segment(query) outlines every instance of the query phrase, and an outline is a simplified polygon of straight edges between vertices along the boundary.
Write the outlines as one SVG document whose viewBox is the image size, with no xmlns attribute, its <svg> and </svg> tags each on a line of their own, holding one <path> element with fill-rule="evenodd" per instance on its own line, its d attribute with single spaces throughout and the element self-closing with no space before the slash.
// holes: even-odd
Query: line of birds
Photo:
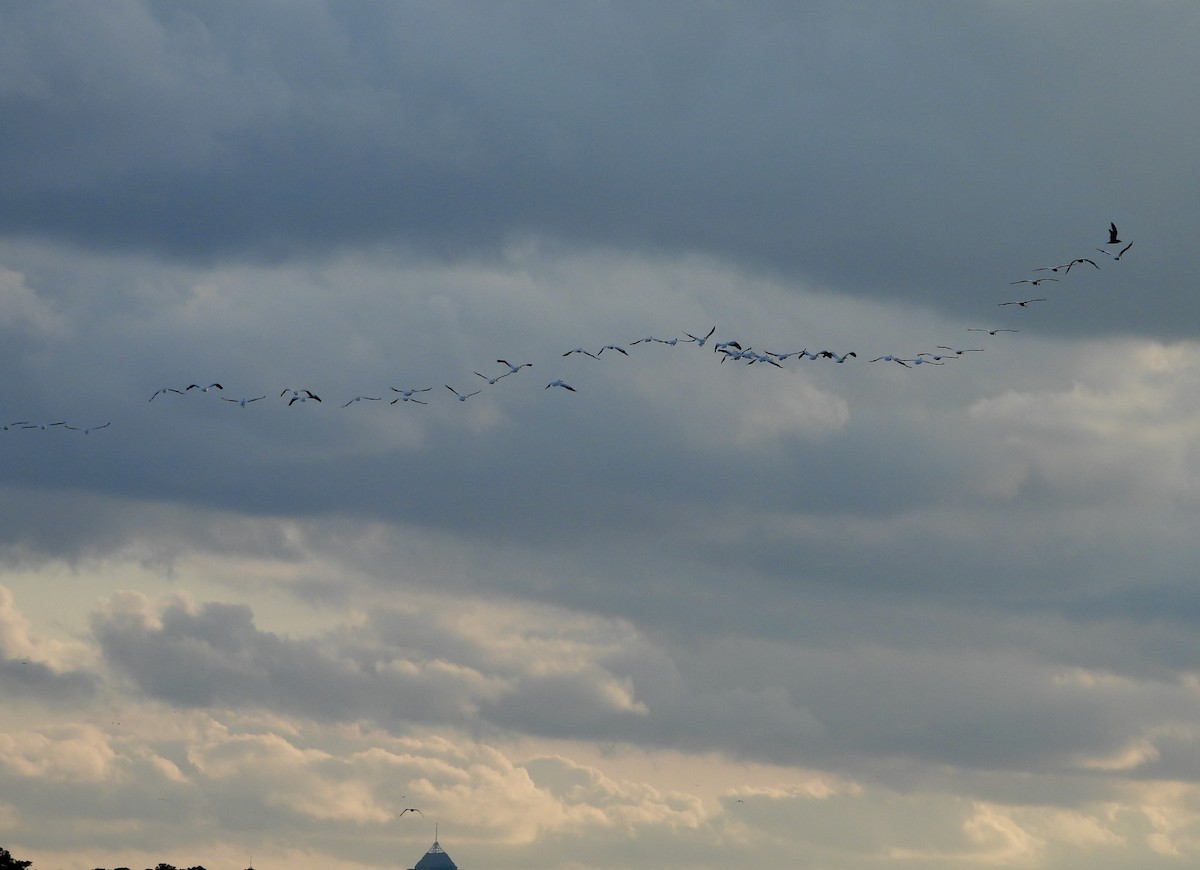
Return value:
<svg viewBox="0 0 1200 870">
<path fill-rule="evenodd" d="M 838 353 L 827 349 L 780 352 L 767 350 L 758 351 L 738 340 L 714 340 L 715 326 L 703 335 L 684 332 L 681 337 L 662 338 L 651 335 L 629 342 L 630 346 L 656 344 L 674 347 L 682 343 L 701 348 L 710 347 L 721 363 L 733 361 L 781 368 L 788 359 L 824 360 L 840 364 L 859 357 L 855 350 Z M 907 368 L 929 365 L 941 366 L 970 354 L 983 352 L 985 348 L 937 345 L 934 351 L 924 351 L 908 356 L 890 353 L 871 358 L 868 362 L 891 362 Z M 87 434 L 107 428 L 111 422 L 85 427 L 71 425 L 64 420 L 42 424 L 24 420 L 0 426 L 0 430 L 61 428 Z M 221 382 L 190 383 L 185 387 L 162 387 L 149 396 L 150 403 L 162 396 L 225 391 Z M 1134 244 L 1121 239 L 1116 225 L 1110 221 L 1106 246 L 1095 249 L 1118 263 Z M 394 395 L 387 404 L 429 404 L 428 397 L 419 397 L 433 391 L 433 387 L 389 387 Z M 495 361 L 506 369 L 495 374 L 473 371 L 489 388 L 531 366 L 532 362 L 513 363 L 503 358 Z M 584 356 L 599 361 L 605 352 L 630 357 L 630 352 L 622 345 L 609 342 L 593 352 L 581 346 L 565 351 L 560 357 Z M 1031 271 L 1068 275 L 1072 269 L 1086 265 L 1098 270 L 1100 266 L 1090 257 L 1075 257 L 1063 263 L 1035 268 Z M 295 389 L 289 387 L 280 391 L 279 396 L 288 405 L 324 402 L 318 394 L 307 388 Z M 1048 276 L 1029 277 L 1010 282 L 1010 286 L 1026 284 L 1036 287 L 1049 283 L 1059 283 L 1061 278 Z M 222 400 L 244 408 L 269 397 L 264 394 L 238 398 L 221 395 Z M 999 307 L 1013 306 L 1023 308 L 1049 300 L 1045 296 L 998 302 Z M 364 402 L 383 402 L 386 396 L 360 394 L 340 404 L 342 408 Z M 444 387 L 461 403 L 483 392 L 483 387 L 465 393 L 446 383 Z M 966 330 L 993 336 L 1020 331 L 1010 327 L 988 328 L 971 327 Z M 561 378 L 554 378 L 543 388 L 577 392 L 576 388 Z M 1114 254 L 1112 248 L 1122 246 Z"/>
</svg>

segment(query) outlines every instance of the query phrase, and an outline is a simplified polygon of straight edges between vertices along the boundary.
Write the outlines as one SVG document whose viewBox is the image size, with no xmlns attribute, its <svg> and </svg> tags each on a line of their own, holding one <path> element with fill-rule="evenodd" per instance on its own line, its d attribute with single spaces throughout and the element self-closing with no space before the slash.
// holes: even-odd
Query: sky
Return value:
<svg viewBox="0 0 1200 870">
<path fill-rule="evenodd" d="M 1200 860 L 1200 295 L 1196 294 L 1198 5 L 1188 2 L 314 2 L 2 2 L 0 25 L 0 845 L 42 870 L 204 865 L 212 870 L 379 870 L 411 867 L 436 838 L 463 870 L 698 870 L 766 865 L 821 870 L 1185 868 Z M 730 340 L 759 358 L 719 352 Z"/>
</svg>

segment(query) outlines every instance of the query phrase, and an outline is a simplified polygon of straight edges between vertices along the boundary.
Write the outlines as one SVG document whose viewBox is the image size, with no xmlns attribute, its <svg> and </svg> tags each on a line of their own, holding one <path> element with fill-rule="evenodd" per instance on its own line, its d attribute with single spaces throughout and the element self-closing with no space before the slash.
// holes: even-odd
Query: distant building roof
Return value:
<svg viewBox="0 0 1200 870">
<path fill-rule="evenodd" d="M 430 848 L 411 870 L 457 870 L 457 866 L 435 840 Z"/>
</svg>

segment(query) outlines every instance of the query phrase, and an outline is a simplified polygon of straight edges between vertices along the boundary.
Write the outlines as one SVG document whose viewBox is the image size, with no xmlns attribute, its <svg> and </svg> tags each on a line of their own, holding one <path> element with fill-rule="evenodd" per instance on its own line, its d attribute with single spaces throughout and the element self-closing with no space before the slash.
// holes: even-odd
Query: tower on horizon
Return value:
<svg viewBox="0 0 1200 870">
<path fill-rule="evenodd" d="M 436 838 L 433 844 L 411 870 L 458 870 L 457 866 L 449 856 L 441 847 Z"/>
</svg>

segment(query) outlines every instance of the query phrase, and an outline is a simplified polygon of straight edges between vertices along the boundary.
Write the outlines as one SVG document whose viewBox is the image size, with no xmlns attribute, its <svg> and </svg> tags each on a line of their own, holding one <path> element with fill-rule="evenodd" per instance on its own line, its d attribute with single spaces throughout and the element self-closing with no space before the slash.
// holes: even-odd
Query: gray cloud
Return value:
<svg viewBox="0 0 1200 870">
<path fill-rule="evenodd" d="M 298 868 L 339 860 L 393 864 L 397 808 L 416 800 L 507 866 L 1155 866 L 1170 851 L 1193 855 L 1198 378 L 1192 234 L 1196 11 L 1182 4 L 1097 9 L 1091 4 L 12 4 L 0 7 L 0 837 L 53 849 L 43 819 L 65 819 L 59 850 L 34 856 L 39 866 L 84 866 L 81 849 L 196 843 L 216 864 L 266 836 Z M 725 361 L 708 346 L 631 343 L 698 333 L 757 350 L 857 352 L 844 365 L 793 358 L 781 368 Z M 1018 309 L 998 305 L 1027 291 L 1010 283 L 1077 255 L 1095 258 L 1029 293 L 1048 298 Z M 939 367 L 868 361 L 882 355 L 979 346 Z M 1119 264 L 1097 251 L 1111 219 L 1135 245 Z M 389 404 L 393 388 L 429 387 L 428 405 Z M 281 390 L 309 388 L 324 398 L 289 407 Z M 490 386 L 502 358 L 534 364 Z M 561 354 L 618 342 L 599 360 Z M 222 392 L 165 393 L 217 381 Z"/>
<path fill-rule="evenodd" d="M 529 234 L 643 250 L 712 252 L 756 268 L 829 282 L 863 294 L 928 300 L 959 314 L 973 310 L 969 275 L 989 275 L 999 290 L 1042 260 L 1091 254 L 1110 218 L 1127 225 L 1140 245 L 1140 283 L 1169 284 L 1186 260 L 1185 235 L 1160 215 L 1186 216 L 1186 182 L 1164 185 L 1142 167 L 1151 162 L 1163 177 L 1195 174 L 1182 143 L 1197 132 L 1186 114 L 1174 110 L 1195 67 L 1180 8 L 1152 23 L 1135 13 L 1060 4 L 1033 19 L 998 6 L 968 11 L 934 4 L 915 14 L 819 4 L 804 15 L 766 6 L 743 10 L 684 6 L 562 8 L 552 4 L 482 10 L 452 4 L 297 8 L 286 15 L 250 14 L 236 6 L 125 4 L 66 15 L 61 7 L 12 7 L 5 15 L 11 73 L 0 107 L 16 132 L 0 155 L 14 181 L 5 191 L 7 231 L 204 259 L 225 255 L 263 258 L 386 240 L 450 256 L 496 253 L 507 240 Z M 1047 313 L 1057 329 L 1180 331 L 1179 321 L 1121 301 L 1113 308 Z M 1134 60 L 1152 43 L 1153 63 Z"/>
</svg>

